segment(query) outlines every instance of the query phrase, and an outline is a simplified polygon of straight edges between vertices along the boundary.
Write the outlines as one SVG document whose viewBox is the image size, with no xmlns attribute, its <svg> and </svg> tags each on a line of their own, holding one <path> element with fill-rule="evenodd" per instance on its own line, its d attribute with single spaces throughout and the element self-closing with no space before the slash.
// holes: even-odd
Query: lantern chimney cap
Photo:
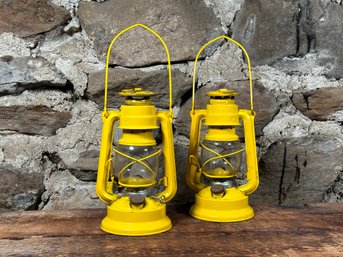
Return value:
<svg viewBox="0 0 343 257">
<path fill-rule="evenodd" d="M 217 97 L 224 98 L 237 96 L 240 94 L 236 92 L 236 91 L 225 88 L 220 89 L 215 91 L 211 91 L 206 94 L 212 98 L 219 98 Z"/>
<path fill-rule="evenodd" d="M 129 97 L 142 97 L 144 98 L 157 95 L 157 94 L 151 91 L 145 91 L 141 89 L 143 88 L 136 88 L 132 89 L 126 89 L 122 90 L 119 94 L 122 96 Z"/>
</svg>

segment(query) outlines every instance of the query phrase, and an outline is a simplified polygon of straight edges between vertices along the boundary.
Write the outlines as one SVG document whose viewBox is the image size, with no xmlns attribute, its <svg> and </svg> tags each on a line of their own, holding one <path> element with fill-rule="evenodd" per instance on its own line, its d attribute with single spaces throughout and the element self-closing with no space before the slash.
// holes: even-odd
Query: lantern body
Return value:
<svg viewBox="0 0 343 257">
<path fill-rule="evenodd" d="M 202 46 L 197 54 L 194 62 L 192 88 L 191 124 L 188 160 L 186 179 L 188 186 L 196 192 L 195 199 L 195 204 L 190 208 L 190 213 L 193 217 L 204 220 L 218 222 L 229 222 L 242 221 L 254 217 L 254 212 L 248 201 L 248 195 L 256 190 L 259 182 L 254 125 L 255 112 L 253 110 L 253 96 L 252 91 L 253 85 L 250 58 L 244 47 L 238 42 L 228 36 L 222 35 L 211 40 Z M 250 110 L 240 109 L 234 99 L 238 94 L 232 90 L 225 88 L 215 91 L 210 92 L 207 94 L 210 98 L 209 103 L 205 109 L 195 110 L 196 69 L 198 60 L 205 48 L 218 40 L 227 40 L 235 44 L 243 51 L 245 59 L 247 63 L 249 80 L 250 94 Z M 244 128 L 245 148 L 242 149 L 239 143 L 240 138 L 236 133 L 236 127 L 241 126 L 241 121 Z M 205 137 L 205 141 L 200 142 L 201 121 L 205 121 L 204 125 L 208 127 L 208 131 Z M 246 173 L 242 172 L 239 167 L 243 150 L 245 150 L 246 168 Z M 200 160 L 198 155 L 199 147 L 203 148 Z M 245 180 L 245 184 L 240 182 Z M 244 177 L 240 176 L 244 173 Z"/>
<path fill-rule="evenodd" d="M 252 218 L 254 214 L 253 210 L 248 202 L 248 194 L 252 193 L 256 188 L 258 184 L 257 161 L 254 128 L 254 113 L 249 110 L 240 110 L 234 101 L 234 97 L 238 95 L 235 91 L 225 89 L 209 92 L 210 101 L 205 110 L 196 110 L 190 114 L 192 119 L 190 139 L 189 156 L 189 161 L 187 169 L 187 183 L 196 192 L 195 203 L 191 208 L 190 213 L 193 217 L 204 220 L 218 222 L 233 222 L 240 221 Z M 236 127 L 241 126 L 241 121 L 243 121 L 244 132 L 245 136 L 245 148 L 242 148 L 239 137 L 236 133 Z M 246 165 L 248 170 L 245 172 L 241 172 L 242 152 L 246 150 Z M 201 143 L 200 140 L 201 136 L 200 134 L 202 121 L 205 121 L 203 125 L 208 126 L 208 131 Z M 238 183 L 245 179 L 248 181 L 244 184 Z M 201 148 L 201 152 L 200 157 L 198 156 L 199 148 Z M 243 178 L 241 173 L 246 173 Z"/>
<path fill-rule="evenodd" d="M 176 194 L 176 177 L 172 122 L 173 117 L 172 106 L 172 81 L 171 60 L 167 45 L 158 33 L 145 25 L 137 23 L 122 30 L 114 37 L 109 46 L 106 57 L 104 92 L 104 109 L 102 113 L 102 131 L 96 188 L 97 194 L 101 200 L 108 204 L 107 215 L 101 222 L 101 230 L 114 234 L 132 236 L 138 236 L 156 234 L 169 230 L 172 225 L 166 214 L 166 203 Z M 107 110 L 107 104 L 109 69 L 111 50 L 116 40 L 123 34 L 138 27 L 155 35 L 165 49 L 168 64 L 169 96 L 169 111 L 158 111 L 149 99 L 155 93 L 148 91 L 144 91 L 140 88 L 123 90 L 120 94 L 126 98 L 125 103 L 121 105 L 119 110 Z M 160 129 L 162 134 L 162 149 L 157 148 L 153 133 L 154 129 Z M 122 135 L 118 142 L 112 142 L 117 129 L 122 130 Z M 164 170 L 159 169 L 158 161 L 159 155 L 163 156 Z M 115 129 L 115 122 L 119 122 L 119 126 Z"/>
<path fill-rule="evenodd" d="M 103 126 L 97 184 L 97 192 L 100 198 L 109 204 L 107 216 L 103 219 L 101 227 L 104 231 L 114 234 L 132 236 L 150 235 L 166 231 L 171 228 L 171 221 L 166 215 L 166 207 L 165 203 L 173 197 L 176 191 L 176 181 L 171 118 L 166 112 L 156 110 L 149 98 L 154 93 L 138 89 L 121 91 L 121 95 L 126 97 L 125 104 L 120 107 L 120 111 L 109 111 L 103 114 Z M 153 136 L 153 130 L 160 128 L 157 124 L 161 124 L 163 142 L 162 143 L 163 151 L 156 146 L 156 142 Z M 118 130 L 122 130 L 122 135 L 118 142 L 113 141 L 115 133 L 115 121 L 119 122 Z M 159 160 L 161 154 L 164 158 L 164 171 L 159 168 Z"/>
</svg>

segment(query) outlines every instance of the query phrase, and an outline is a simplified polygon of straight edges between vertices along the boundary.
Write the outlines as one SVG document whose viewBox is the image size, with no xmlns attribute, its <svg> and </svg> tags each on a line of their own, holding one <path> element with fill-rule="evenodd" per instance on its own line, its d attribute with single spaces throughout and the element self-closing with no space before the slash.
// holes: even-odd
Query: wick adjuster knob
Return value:
<svg viewBox="0 0 343 257">
<path fill-rule="evenodd" d="M 137 206 L 142 205 L 145 203 L 145 197 L 142 195 L 132 195 L 134 196 L 130 196 L 130 203 Z"/>
<path fill-rule="evenodd" d="M 222 194 L 225 192 L 225 188 L 224 185 L 218 184 L 214 185 L 211 186 L 211 191 L 212 193 L 217 195 Z"/>
</svg>

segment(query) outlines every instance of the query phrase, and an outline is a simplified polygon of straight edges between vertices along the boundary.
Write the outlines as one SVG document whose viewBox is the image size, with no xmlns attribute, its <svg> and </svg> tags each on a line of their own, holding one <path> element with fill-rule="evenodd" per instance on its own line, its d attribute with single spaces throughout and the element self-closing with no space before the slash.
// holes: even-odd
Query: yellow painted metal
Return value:
<svg viewBox="0 0 343 257">
<path fill-rule="evenodd" d="M 154 31 L 148 27 L 142 24 L 135 24 L 123 30 L 115 36 L 110 45 L 107 53 L 105 77 L 104 109 L 102 113 L 102 132 L 96 189 L 97 194 L 99 198 L 108 204 L 108 212 L 102 223 L 101 227 L 104 231 L 115 234 L 132 236 L 149 235 L 163 232 L 171 228 L 171 221 L 166 215 L 166 207 L 165 203 L 172 199 L 176 192 L 177 188 L 172 123 L 173 116 L 172 109 L 172 83 L 170 57 L 168 48 L 162 38 Z M 148 98 L 155 94 L 150 91 L 144 91 L 139 88 L 121 91 L 121 95 L 126 97 L 125 104 L 121 106 L 120 110 L 107 110 L 107 103 L 108 73 L 109 65 L 109 61 L 113 44 L 122 34 L 136 27 L 140 27 L 155 35 L 160 40 L 166 51 L 168 66 L 169 88 L 170 99 L 169 102 L 170 106 L 169 111 L 158 111 Z M 166 188 L 163 191 L 153 196 L 146 197 L 144 206 L 137 206 L 130 204 L 129 196 L 122 196 L 118 195 L 113 192 L 113 185 L 114 181 L 112 173 L 112 153 L 115 152 L 132 160 L 131 163 L 138 162 L 146 167 L 156 178 L 156 174 L 152 171 L 150 167 L 146 166 L 143 160 L 159 153 L 158 151 L 146 157 L 139 159 L 127 156 L 112 146 L 114 131 L 115 121 L 119 121 L 119 128 L 123 130 L 123 134 L 118 143 L 124 145 L 145 146 L 149 146 L 157 144 L 152 136 L 152 130 L 161 127 L 162 131 L 164 166 L 164 177 L 160 180 Z M 146 184 L 144 181 L 132 180 L 125 182 L 118 182 L 119 186 L 131 187 L 154 186 L 155 183 Z"/>
<path fill-rule="evenodd" d="M 140 145 L 149 139 L 152 139 L 152 137 L 148 131 L 143 134 L 135 133 L 138 135 L 129 135 L 133 133 L 128 133 L 128 131 L 134 130 L 148 130 L 160 128 L 157 125 L 157 120 L 156 109 L 149 98 L 151 96 L 155 95 L 155 93 L 151 91 L 143 91 L 139 88 L 134 89 L 124 90 L 119 94 L 126 97 L 125 104 L 121 105 L 121 116 L 118 128 L 123 129 L 127 134 L 123 136 L 121 144 L 130 145 L 129 138 L 133 140 L 137 139 L 139 141 L 137 143 Z M 156 142 L 151 142 L 147 144 L 150 145 Z"/>
<path fill-rule="evenodd" d="M 162 151 L 164 159 L 164 167 L 165 173 L 164 186 L 166 187 L 164 191 L 155 196 L 163 200 L 164 202 L 168 202 L 173 198 L 176 193 L 177 189 L 176 168 L 175 163 L 174 142 L 173 137 L 172 118 L 168 112 L 162 111 L 158 111 L 157 114 L 158 121 L 160 122 L 162 131 L 162 140 L 163 144 L 162 147 Z"/>
<path fill-rule="evenodd" d="M 125 89 L 120 92 L 119 95 L 129 97 L 148 97 L 157 95 L 157 94 L 151 91 L 143 91 L 142 88 L 135 88 L 133 89 Z"/>
<path fill-rule="evenodd" d="M 131 105 L 125 104 L 121 106 L 121 116 L 118 128 L 126 130 L 149 130 L 158 128 L 157 123 L 156 109 L 154 105 Z"/>
<path fill-rule="evenodd" d="M 255 129 L 254 124 L 255 112 L 248 110 L 241 109 L 238 114 L 243 121 L 244 127 L 244 132 L 246 151 L 246 159 L 247 169 L 246 178 L 248 182 L 243 185 L 237 188 L 245 194 L 250 194 L 254 192 L 257 188 L 259 184 L 258 164 L 257 159 L 256 143 L 255 136 Z"/>
<path fill-rule="evenodd" d="M 164 232 L 170 229 L 172 226 L 171 220 L 166 216 L 166 205 L 158 201 L 149 198 L 148 197 L 143 205 L 135 206 L 131 204 L 129 197 L 122 197 L 107 207 L 107 216 L 102 220 L 101 229 L 109 233 L 128 236 L 140 236 L 156 234 Z"/>
<path fill-rule="evenodd" d="M 236 91 L 225 88 L 220 89 L 215 91 L 211 91 L 206 94 L 211 97 L 215 97 L 219 98 L 217 97 L 225 98 L 231 96 L 237 96 L 239 95 Z"/>
<path fill-rule="evenodd" d="M 117 195 L 113 194 L 112 190 L 113 186 L 112 173 L 112 143 L 114 132 L 113 128 L 115 121 L 119 120 L 120 116 L 120 110 L 116 110 L 114 111 L 107 111 L 102 113 L 102 133 L 100 151 L 98 166 L 97 178 L 96 187 L 96 192 L 100 199 L 109 204 L 113 203 L 117 199 Z"/>
<path fill-rule="evenodd" d="M 242 192 L 238 189 L 233 187 L 226 190 L 224 194 L 220 195 L 215 195 L 211 192 L 210 187 L 206 187 L 198 192 L 195 197 L 195 204 L 191 207 L 190 212 L 191 216 L 202 220 L 216 222 L 234 222 L 243 221 L 252 218 L 254 214 L 253 208 L 249 205 L 248 201 L 248 197 Z"/>
<path fill-rule="evenodd" d="M 190 113 L 191 119 L 190 139 L 186 180 L 188 186 L 196 192 L 196 200 L 189 213 L 194 217 L 203 220 L 218 222 L 231 222 L 240 221 L 252 218 L 254 214 L 252 209 L 248 203 L 248 195 L 254 192 L 258 186 L 259 181 L 257 159 L 254 125 L 255 112 L 253 110 L 252 79 L 252 75 L 249 55 L 241 44 L 234 40 L 226 36 L 219 36 L 202 46 L 195 59 L 193 75 L 193 82 L 192 109 Z M 195 110 L 195 91 L 196 67 L 198 59 L 203 50 L 209 45 L 220 39 L 226 39 L 234 43 L 240 47 L 244 53 L 247 61 L 248 66 L 250 93 L 250 110 L 239 109 L 234 100 L 234 96 L 239 95 L 235 92 L 228 89 L 222 89 L 210 92 L 207 94 L 211 99 L 205 110 Z M 236 176 L 237 174 L 226 173 L 222 171 L 212 172 L 208 174 L 203 171 L 204 164 L 217 158 L 222 158 L 226 163 L 231 164 L 225 158 L 243 151 L 243 149 L 237 149 L 237 151 L 226 155 L 222 155 L 213 151 L 216 156 L 208 160 L 200 166 L 198 158 L 198 146 L 205 147 L 200 141 L 200 133 L 202 120 L 208 128 L 208 132 L 205 136 L 205 140 L 218 141 L 235 141 L 239 140 L 238 136 L 235 131 L 235 127 L 240 125 L 240 120 L 242 120 L 244 129 L 247 171 L 246 174 L 247 183 L 237 187 L 232 187 L 225 189 L 225 193 L 221 195 L 214 195 L 211 191 L 211 187 L 203 183 L 201 179 L 202 175 L 212 179 L 219 178 L 231 178 Z"/>
<path fill-rule="evenodd" d="M 210 102 L 206 108 L 206 113 L 205 126 L 220 126 L 222 127 L 227 126 L 231 126 L 231 127 L 240 125 L 238 114 L 238 106 L 234 101 L 233 97 L 238 95 L 238 93 L 232 90 L 226 89 L 219 89 L 221 90 L 211 91 L 206 95 L 210 96 Z"/>
<path fill-rule="evenodd" d="M 211 126 L 213 127 L 209 127 L 208 132 L 205 136 L 204 138 L 207 140 L 216 141 L 235 141 L 239 140 L 239 138 L 234 127 L 221 127 Z"/>
<path fill-rule="evenodd" d="M 191 117 L 190 140 L 189 145 L 188 158 L 186 176 L 186 182 L 189 187 L 196 192 L 197 192 L 207 186 L 201 183 L 201 175 L 199 163 L 198 158 L 198 152 L 200 137 L 201 121 L 205 118 L 206 114 L 206 110 L 194 110 L 194 112 L 191 111 Z"/>
<path fill-rule="evenodd" d="M 214 101 L 211 99 L 209 104 L 207 105 L 206 110 L 206 114 L 205 125 L 208 126 L 239 126 L 240 124 L 238 114 L 238 105 L 233 102 L 228 102 L 226 99 L 222 100 L 219 99 Z"/>
<path fill-rule="evenodd" d="M 156 141 L 153 137 L 152 132 L 151 130 L 123 130 L 123 132 L 122 137 L 117 142 L 121 145 L 126 145 L 131 146 L 129 145 L 142 146 L 151 146 L 156 145 Z"/>
</svg>

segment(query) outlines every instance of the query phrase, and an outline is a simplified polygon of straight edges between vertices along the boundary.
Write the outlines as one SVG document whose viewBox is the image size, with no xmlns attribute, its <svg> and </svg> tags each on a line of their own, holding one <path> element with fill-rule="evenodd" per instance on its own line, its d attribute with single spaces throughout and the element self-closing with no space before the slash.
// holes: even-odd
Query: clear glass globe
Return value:
<svg viewBox="0 0 343 257">
<path fill-rule="evenodd" d="M 203 171 L 206 176 L 216 178 L 229 178 L 235 176 L 239 171 L 241 164 L 242 156 L 242 152 L 240 152 L 224 158 L 212 158 L 214 157 L 218 157 L 218 154 L 222 156 L 232 153 L 242 149 L 241 145 L 239 141 L 220 141 L 204 140 L 202 144 L 206 147 L 202 147 L 200 159 L 200 165 L 206 164 L 203 167 Z M 209 148 L 210 150 L 205 149 Z M 210 161 L 206 161 L 210 159 Z"/>
<path fill-rule="evenodd" d="M 114 175 L 120 185 L 124 186 L 142 188 L 151 186 L 155 184 L 158 170 L 159 162 L 159 154 L 157 154 L 141 161 L 142 163 L 138 162 L 126 157 L 119 154 L 120 153 L 115 153 L 113 161 L 114 167 Z M 118 150 L 126 155 L 127 155 L 136 159 L 141 159 L 150 155 L 157 152 L 158 148 L 155 146 L 136 146 L 118 145 Z"/>
</svg>

